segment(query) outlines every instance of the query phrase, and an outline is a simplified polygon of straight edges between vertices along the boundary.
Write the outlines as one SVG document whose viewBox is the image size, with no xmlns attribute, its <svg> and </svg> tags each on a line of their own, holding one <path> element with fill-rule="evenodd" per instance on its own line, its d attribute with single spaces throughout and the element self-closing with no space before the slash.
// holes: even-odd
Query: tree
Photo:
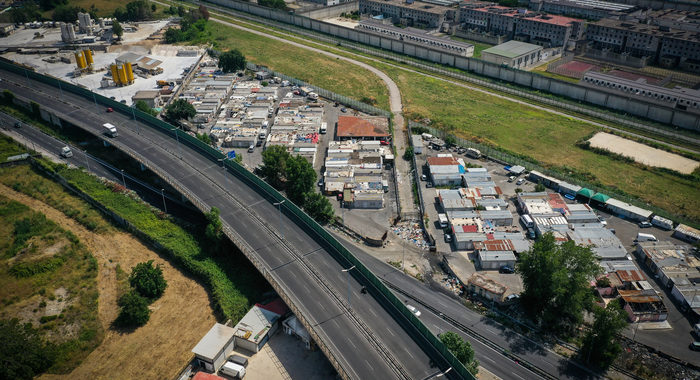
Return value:
<svg viewBox="0 0 700 380">
<path fill-rule="evenodd" d="M 287 159 L 285 176 L 287 180 L 286 187 L 286 193 L 289 199 L 294 203 L 300 206 L 304 205 L 304 198 L 307 193 L 313 192 L 314 187 L 316 180 L 316 174 L 314 169 L 310 163 L 303 157 L 299 156 L 292 156 Z"/>
<path fill-rule="evenodd" d="M 116 320 L 114 322 L 116 326 L 129 328 L 141 326 L 148 322 L 150 315 L 150 311 L 148 307 L 148 301 L 135 291 L 130 291 L 122 296 L 118 301 L 118 304 L 121 308 L 120 312 Z"/>
<path fill-rule="evenodd" d="M 67 0 L 40 0 L 39 3 L 39 7 L 40 5 L 41 9 L 46 11 L 51 10 L 57 7 L 58 6 L 67 4 Z"/>
<path fill-rule="evenodd" d="M 185 39 L 184 32 L 180 29 L 170 27 L 166 31 L 164 35 L 165 42 L 169 44 L 172 44 L 186 40 Z"/>
<path fill-rule="evenodd" d="M 258 5 L 276 9 L 286 9 L 286 3 L 282 0 L 258 0 Z"/>
<path fill-rule="evenodd" d="M 211 137 L 208 134 L 204 133 L 201 134 L 197 133 L 195 137 L 206 144 L 211 145 L 212 143 Z"/>
<path fill-rule="evenodd" d="M 142 296 L 151 299 L 156 299 L 161 296 L 167 286 L 167 282 L 164 278 L 160 264 L 155 266 L 153 264 L 153 260 L 148 260 L 150 261 L 139 263 L 133 268 L 129 278 L 130 285 Z"/>
<path fill-rule="evenodd" d="M 475 374 L 477 373 L 479 364 L 478 360 L 474 359 L 474 352 L 470 343 L 466 341 L 459 335 L 454 332 L 446 332 L 439 335 L 441 341 L 467 369 L 470 373 Z"/>
<path fill-rule="evenodd" d="M 135 108 L 141 111 L 149 114 L 153 116 L 157 116 L 158 112 L 149 106 L 146 102 L 142 100 L 138 100 L 135 104 Z"/>
<path fill-rule="evenodd" d="M 38 7 L 34 3 L 30 2 L 26 2 L 20 7 L 13 7 L 10 11 L 10 17 L 13 23 L 23 23 L 36 20 L 41 20 L 42 18 L 41 14 Z"/>
<path fill-rule="evenodd" d="M 157 8 L 156 4 L 151 4 L 151 10 L 152 12 L 156 12 Z"/>
<path fill-rule="evenodd" d="M 535 192 L 544 192 L 546 190 L 545 186 L 541 183 L 538 182 L 535 186 Z"/>
<path fill-rule="evenodd" d="M 403 159 L 407 161 L 411 161 L 414 154 L 414 150 L 413 147 L 410 146 L 406 148 L 403 155 Z"/>
<path fill-rule="evenodd" d="M 593 293 L 590 288 L 590 281 L 598 276 L 601 272 L 597 259 L 590 247 L 577 246 L 573 241 L 568 241 L 562 244 L 557 244 L 552 233 L 546 233 L 536 242 L 530 250 L 520 255 L 520 260 L 516 265 L 517 272 L 521 274 L 524 290 L 521 297 L 522 303 L 529 315 L 541 325 L 556 332 L 570 332 L 583 321 L 583 311 L 591 307 L 593 299 Z"/>
<path fill-rule="evenodd" d="M 78 13 L 82 10 L 76 6 L 63 5 L 59 5 L 61 6 L 56 7 L 52 15 L 52 21 L 74 22 L 78 17 Z"/>
<path fill-rule="evenodd" d="M 456 145 L 457 141 L 455 137 L 451 135 L 447 135 L 444 140 L 445 142 L 448 146 L 452 146 Z"/>
<path fill-rule="evenodd" d="M 0 379 L 31 379 L 45 371 L 54 364 L 56 355 L 56 351 L 53 345 L 45 344 L 40 337 L 38 330 L 32 328 L 31 323 L 21 324 L 17 318 L 9 320 L 0 320 L 0 341 L 2 341 L 2 345 L 0 345 L 0 356 L 2 359 L 2 365 L 0 365 Z"/>
<path fill-rule="evenodd" d="M 242 53 L 236 49 L 233 49 L 228 51 L 221 54 L 219 60 L 218 66 L 223 71 L 227 73 L 245 69 L 246 65 L 246 60 Z"/>
<path fill-rule="evenodd" d="M 177 8 L 177 13 L 179 17 L 183 17 L 185 15 L 186 11 L 185 7 L 181 5 L 180 4 Z"/>
<path fill-rule="evenodd" d="M 118 40 L 120 40 L 123 34 L 123 29 L 121 25 L 118 20 L 113 20 L 112 31 L 113 35 L 116 35 Z"/>
<path fill-rule="evenodd" d="M 287 162 L 290 156 L 285 147 L 277 145 L 266 149 L 262 154 L 263 162 L 261 169 L 261 173 L 268 183 L 277 189 L 282 190 L 284 186 Z"/>
<path fill-rule="evenodd" d="M 610 366 L 622 350 L 620 345 L 615 338 L 624 328 L 627 324 L 627 315 L 620 305 L 619 300 L 612 300 L 604 309 L 596 305 L 594 311 L 595 319 L 592 327 L 585 336 L 583 340 L 583 345 L 580 352 L 580 358 L 587 363 L 597 366 L 604 369 Z"/>
<path fill-rule="evenodd" d="M 198 9 L 203 19 L 204 19 L 208 21 L 210 17 L 210 15 L 206 6 L 202 5 L 200 5 Z"/>
<path fill-rule="evenodd" d="M 333 219 L 334 215 L 333 208 L 328 198 L 319 193 L 314 192 L 306 193 L 305 199 L 304 208 L 307 213 L 320 224 L 327 224 Z"/>
<path fill-rule="evenodd" d="M 220 211 L 217 207 L 212 207 L 210 211 L 204 215 L 208 222 L 205 228 L 205 237 L 209 242 L 212 253 L 217 251 L 223 237 L 223 228 L 222 223 L 220 219 Z"/>
<path fill-rule="evenodd" d="M 166 117 L 170 119 L 175 121 L 183 119 L 188 119 L 193 117 L 197 114 L 194 106 L 184 99 L 177 99 L 171 103 L 166 107 L 165 112 Z"/>
</svg>

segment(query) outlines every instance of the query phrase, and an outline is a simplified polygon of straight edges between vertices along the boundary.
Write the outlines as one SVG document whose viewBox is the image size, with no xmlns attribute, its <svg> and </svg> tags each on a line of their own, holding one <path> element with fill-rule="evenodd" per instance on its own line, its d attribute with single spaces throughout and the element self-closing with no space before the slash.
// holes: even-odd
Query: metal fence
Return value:
<svg viewBox="0 0 700 380">
<path fill-rule="evenodd" d="M 473 148 L 478 150 L 484 155 L 491 159 L 512 165 L 519 165 L 524 167 L 528 170 L 535 170 L 549 176 L 599 192 L 603 192 L 613 198 L 653 212 L 655 214 L 689 225 L 697 225 L 697 222 L 677 216 L 665 210 L 647 203 L 637 198 L 623 194 L 619 194 L 609 189 L 585 181 L 578 178 L 573 177 L 555 169 L 547 168 L 528 160 L 503 151 L 487 145 L 481 144 L 452 135 L 442 130 L 409 120 L 409 126 L 414 127 L 424 128 L 430 133 L 443 139 L 448 136 L 453 137 L 459 146 L 467 148 Z"/>
<path fill-rule="evenodd" d="M 343 265 L 355 265 L 356 270 L 351 272 L 356 279 L 369 287 L 378 300 L 417 341 L 420 346 L 432 357 L 442 361 L 441 365 L 452 368 L 451 375 L 466 379 L 476 379 L 466 368 L 424 324 L 406 308 L 402 301 L 398 298 L 360 261 L 324 228 L 271 186 L 236 162 L 226 159 L 225 155 L 211 146 L 163 121 L 127 105 L 105 97 L 89 90 L 60 80 L 56 78 L 40 74 L 10 62 L 0 60 L 0 68 L 33 79 L 91 100 L 98 104 L 111 107 L 116 111 L 132 115 L 135 120 L 162 131 L 183 143 L 196 150 L 206 157 L 215 162 L 223 161 L 225 167 L 231 172 L 249 185 L 260 195 L 272 202 L 283 202 L 281 209 L 287 216 L 311 235 L 314 240 L 327 247 L 330 254 Z M 318 95 L 325 96 L 320 91 Z M 198 199 L 195 195 L 195 205 Z"/>
</svg>

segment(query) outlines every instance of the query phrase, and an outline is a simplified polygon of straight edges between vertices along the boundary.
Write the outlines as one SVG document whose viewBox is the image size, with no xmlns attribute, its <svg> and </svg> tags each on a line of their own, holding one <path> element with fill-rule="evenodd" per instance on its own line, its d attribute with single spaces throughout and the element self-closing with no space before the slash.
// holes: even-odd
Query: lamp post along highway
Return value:
<svg viewBox="0 0 700 380">
<path fill-rule="evenodd" d="M 163 202 L 164 211 L 167 215 L 167 209 L 166 202 L 164 196 L 164 189 L 161 189 L 162 200 Z"/>
<path fill-rule="evenodd" d="M 281 235 L 284 240 L 284 234 L 282 221 L 281 212 L 281 205 L 287 200 L 282 200 L 282 201 L 274 203 L 273 202 L 273 206 L 277 206 L 278 208 L 279 214 L 280 232 Z"/>
<path fill-rule="evenodd" d="M 179 128 L 174 128 L 170 131 L 173 131 L 175 135 L 178 146 L 178 148 L 180 155 L 180 159 L 184 158 L 183 157 L 182 153 L 182 149 L 179 142 L 179 136 L 177 132 L 177 129 Z"/>
<path fill-rule="evenodd" d="M 123 185 L 126 189 L 125 177 L 124 174 L 124 170 L 122 169 L 121 168 L 121 173 L 123 184 Z"/>
<path fill-rule="evenodd" d="M 355 267 L 355 265 L 353 265 L 353 266 L 347 269 L 341 270 L 342 272 L 346 272 L 347 274 L 348 295 L 348 304 L 351 309 L 351 297 L 350 278 L 350 273 L 349 275 L 350 270 L 354 269 Z"/>
</svg>

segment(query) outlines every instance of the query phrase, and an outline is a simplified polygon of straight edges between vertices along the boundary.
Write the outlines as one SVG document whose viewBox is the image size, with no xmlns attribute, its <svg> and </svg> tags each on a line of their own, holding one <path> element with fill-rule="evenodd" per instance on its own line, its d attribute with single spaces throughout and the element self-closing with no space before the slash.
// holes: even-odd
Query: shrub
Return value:
<svg viewBox="0 0 700 380">
<path fill-rule="evenodd" d="M 137 264 L 132 270 L 129 280 L 130 285 L 141 295 L 146 298 L 155 299 L 161 297 L 167 285 L 167 281 L 163 278 L 162 269 L 160 265 L 153 265 L 153 260 L 148 261 Z"/>
<path fill-rule="evenodd" d="M 148 302 L 145 298 L 141 296 L 135 291 L 131 291 L 119 298 L 118 304 L 121 308 L 120 312 L 117 318 L 114 322 L 116 326 L 123 327 L 137 327 L 142 326 L 147 323 L 150 317 L 150 311 L 148 308 Z"/>
</svg>

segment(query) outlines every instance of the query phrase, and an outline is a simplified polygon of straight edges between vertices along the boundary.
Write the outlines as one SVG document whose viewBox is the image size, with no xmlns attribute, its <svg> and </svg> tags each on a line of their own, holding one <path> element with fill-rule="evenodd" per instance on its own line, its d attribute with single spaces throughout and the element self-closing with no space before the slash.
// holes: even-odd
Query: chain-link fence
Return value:
<svg viewBox="0 0 700 380">
<path fill-rule="evenodd" d="M 458 146 L 477 149 L 484 155 L 491 159 L 505 164 L 522 166 L 530 171 L 534 170 L 544 174 L 572 184 L 591 189 L 597 192 L 602 192 L 613 198 L 653 212 L 655 214 L 689 225 L 699 225 L 696 221 L 690 220 L 686 218 L 679 217 L 665 210 L 647 203 L 637 198 L 627 195 L 617 193 L 613 190 L 596 185 L 551 168 L 546 168 L 532 161 L 522 158 L 487 145 L 481 144 L 455 136 L 439 129 L 409 120 L 408 124 L 410 128 L 420 128 L 435 136 L 442 138 L 443 140 L 448 136 L 454 138 Z"/>
</svg>

